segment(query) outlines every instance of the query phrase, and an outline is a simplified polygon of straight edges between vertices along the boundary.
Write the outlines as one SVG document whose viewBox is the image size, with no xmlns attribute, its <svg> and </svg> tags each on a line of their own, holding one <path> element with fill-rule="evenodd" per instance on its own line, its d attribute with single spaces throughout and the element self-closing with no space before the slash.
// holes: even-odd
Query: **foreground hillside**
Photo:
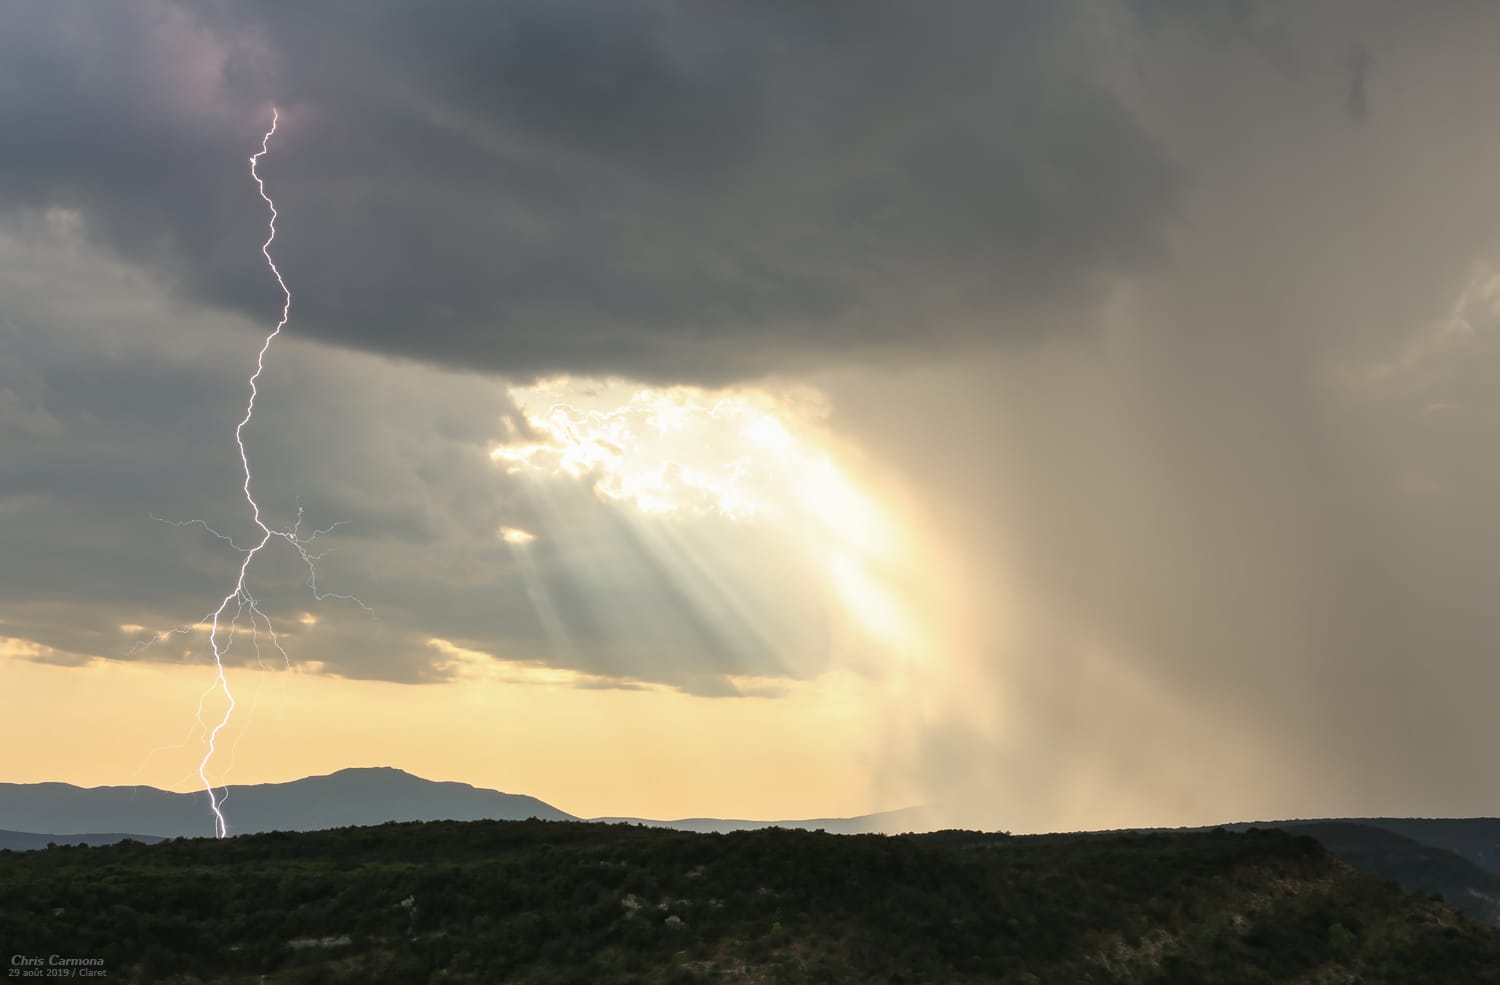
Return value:
<svg viewBox="0 0 1500 985">
<path fill-rule="evenodd" d="M 954 832 L 893 838 L 782 830 L 701 834 L 634 826 L 529 821 L 409 823 L 318 832 L 0 853 L 0 938 L 16 953 L 100 958 L 110 981 L 163 983 L 684 982 L 1026 982 L 1035 983 L 1500 982 L 1500 933 L 1474 924 L 1445 905 L 1351 870 L 1313 840 L 1276 831 L 1025 837 Z"/>
<path fill-rule="evenodd" d="M 1478 922 L 1500 929 L 1500 874 L 1482 868 L 1460 854 L 1425 844 L 1373 825 L 1341 822 L 1299 823 L 1289 831 L 1314 837 L 1339 858 L 1360 871 L 1395 881 L 1408 890 L 1436 894 Z"/>
</svg>

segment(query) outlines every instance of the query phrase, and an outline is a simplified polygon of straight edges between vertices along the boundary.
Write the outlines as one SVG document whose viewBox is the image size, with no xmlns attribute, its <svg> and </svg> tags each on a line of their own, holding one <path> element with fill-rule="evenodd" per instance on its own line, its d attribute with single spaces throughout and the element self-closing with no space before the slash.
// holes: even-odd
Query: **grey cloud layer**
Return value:
<svg viewBox="0 0 1500 985">
<path fill-rule="evenodd" d="M 267 292 L 264 273 L 244 250 L 261 222 L 255 198 L 229 192 L 272 100 L 284 110 L 283 134 L 264 170 L 284 208 L 280 252 L 297 277 L 301 330 L 322 340 L 439 363 L 522 375 L 559 370 L 707 381 L 920 352 L 945 339 L 1034 334 L 1037 320 L 1010 316 L 1091 292 L 1109 273 L 1150 263 L 1175 179 L 1171 164 L 1126 107 L 1095 79 L 1074 18 L 1056 4 L 786 4 L 635 2 L 233 4 L 217 8 L 155 0 L 131 5 L 33 4 L 10 8 L 0 47 L 0 126 L 29 138 L 0 163 L 0 200 L 12 209 L 59 204 L 80 207 L 92 233 L 123 256 L 167 273 L 200 298 L 258 312 Z"/>
<path fill-rule="evenodd" d="M 340 676 L 411 682 L 444 681 L 455 669 L 427 640 L 436 636 L 514 663 L 578 670 L 591 686 L 652 682 L 714 696 L 739 693 L 728 675 L 806 677 L 818 671 L 818 599 L 796 583 L 760 606 L 800 614 L 801 623 L 769 637 L 739 636 L 705 614 L 677 572 L 659 569 L 627 523 L 573 480 L 519 482 L 489 461 L 489 446 L 506 432 L 500 418 L 517 414 L 501 382 L 314 346 L 290 331 L 269 352 L 254 420 L 246 432 L 258 499 L 271 526 L 286 528 L 306 509 L 304 532 L 343 522 L 314 549 L 334 548 L 319 564 L 319 589 L 366 599 L 376 615 L 336 599 L 316 603 L 296 556 L 274 541 L 252 570 L 252 589 L 296 661 Z M 232 437 L 243 407 L 260 325 L 192 305 L 174 305 L 163 291 L 88 246 L 74 217 L 56 213 L 0 235 L 0 292 L 8 302 L 0 321 L 0 558 L 0 635 L 52 647 L 45 659 L 73 662 L 90 658 L 202 661 L 204 639 L 174 635 L 142 652 L 131 647 L 151 633 L 190 623 L 212 609 L 232 585 L 237 554 L 197 526 L 174 529 L 152 519 L 200 519 L 242 543 L 254 542 Z M 531 581 L 494 533 L 502 525 L 522 527 L 542 538 L 529 548 Z M 567 639 L 551 640 L 532 593 L 543 595 Z M 254 664 L 257 655 L 245 636 L 231 653 L 231 663 Z"/>
</svg>

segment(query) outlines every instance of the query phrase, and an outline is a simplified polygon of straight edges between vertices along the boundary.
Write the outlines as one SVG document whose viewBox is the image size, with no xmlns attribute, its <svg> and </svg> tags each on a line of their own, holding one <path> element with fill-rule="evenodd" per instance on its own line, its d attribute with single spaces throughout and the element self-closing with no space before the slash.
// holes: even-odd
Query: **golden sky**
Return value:
<svg viewBox="0 0 1500 985">
<path fill-rule="evenodd" d="M 770 700 L 701 698 L 668 690 L 629 691 L 595 690 L 493 681 L 419 686 L 329 679 L 315 674 L 249 671 L 231 678 L 246 703 L 227 734 L 234 752 L 220 773 L 233 783 L 280 782 L 354 766 L 392 766 L 428 778 L 528 794 L 576 815 L 767 817 L 846 816 L 864 812 L 869 804 L 869 725 L 855 681 Z M 2 672 L 7 686 L 29 696 L 0 720 L 0 744 L 18 755 L 5 775 L 8 782 L 64 781 L 84 786 L 144 784 L 179 791 L 197 790 L 202 735 L 193 726 L 193 708 L 212 678 L 209 668 L 103 661 L 82 671 L 5 657 Z"/>
</svg>

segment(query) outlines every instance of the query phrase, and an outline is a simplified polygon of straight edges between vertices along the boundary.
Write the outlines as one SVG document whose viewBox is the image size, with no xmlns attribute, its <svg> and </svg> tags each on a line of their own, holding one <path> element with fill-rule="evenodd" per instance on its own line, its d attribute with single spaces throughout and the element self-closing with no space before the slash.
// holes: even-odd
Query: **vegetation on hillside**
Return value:
<svg viewBox="0 0 1500 985">
<path fill-rule="evenodd" d="M 1419 842 L 1373 825 L 1342 822 L 1312 822 L 1295 826 L 1294 833 L 1314 836 L 1336 856 L 1360 871 L 1395 881 L 1406 889 L 1424 893 L 1435 893 L 1477 922 L 1500 928 L 1500 876 L 1476 865 L 1459 854 Z"/>
<path fill-rule="evenodd" d="M 624 825 L 532 821 L 410 823 L 316 832 L 0 853 L 0 938 L 20 953 L 98 956 L 115 982 L 313 985 L 317 983 L 684 982 L 948 982 L 1105 983 L 1441 982 L 1500 983 L 1500 933 L 1471 922 L 1444 904 L 1353 871 L 1312 840 L 1273 830 L 1029 838 L 961 831 L 900 837 L 846 836 L 778 829 L 712 835 Z"/>
</svg>

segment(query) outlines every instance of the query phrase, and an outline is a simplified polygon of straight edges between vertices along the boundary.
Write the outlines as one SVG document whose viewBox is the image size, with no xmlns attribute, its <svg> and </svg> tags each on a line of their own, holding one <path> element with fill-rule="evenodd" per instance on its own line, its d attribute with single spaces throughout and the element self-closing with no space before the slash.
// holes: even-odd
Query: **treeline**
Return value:
<svg viewBox="0 0 1500 985">
<path fill-rule="evenodd" d="M 836 835 L 781 829 L 701 835 L 639 826 L 530 821 L 409 823 L 343 830 L 0 853 L 0 941 L 28 954 L 64 953 L 105 958 L 112 982 L 266 983 L 803 982 L 1252 983 L 1315 981 L 1500 983 L 1500 933 L 1471 923 L 1441 902 L 1349 870 L 1312 839 L 1271 831 L 1030 838 L 969 832 L 897 837 Z"/>
</svg>

